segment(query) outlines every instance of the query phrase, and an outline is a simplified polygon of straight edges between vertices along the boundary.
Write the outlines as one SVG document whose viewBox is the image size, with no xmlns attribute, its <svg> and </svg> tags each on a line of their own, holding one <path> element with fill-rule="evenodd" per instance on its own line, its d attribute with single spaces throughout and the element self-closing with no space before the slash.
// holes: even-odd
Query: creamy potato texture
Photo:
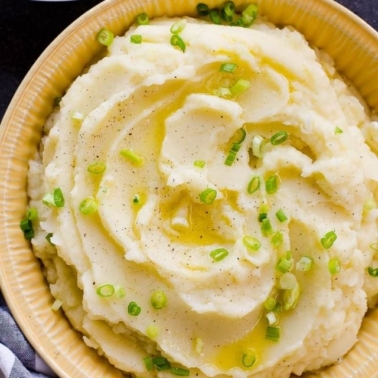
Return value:
<svg viewBox="0 0 378 378">
<path fill-rule="evenodd" d="M 185 52 L 170 44 L 172 19 L 161 19 L 129 30 L 125 36 L 115 38 L 107 55 L 74 82 L 48 122 L 41 152 L 31 163 L 29 185 L 32 207 L 38 207 L 41 222 L 33 243 L 37 255 L 43 259 L 52 292 L 76 329 L 81 331 L 87 344 L 95 348 L 121 370 L 140 376 L 183 374 L 194 376 L 283 377 L 321 368 L 338 360 L 354 345 L 366 308 L 375 305 L 378 279 L 366 273 L 378 267 L 371 244 L 377 242 L 377 212 L 374 202 L 377 190 L 378 162 L 372 137 L 378 125 L 370 119 L 362 102 L 337 74 L 330 60 L 323 53 L 313 50 L 299 33 L 289 28 L 277 29 L 260 21 L 250 28 L 219 26 L 188 18 L 181 36 L 186 46 Z M 48 206 L 45 195 L 60 187 L 65 199 L 64 207 Z M 163 357 L 163 365 L 174 368 L 160 371 L 156 357 Z M 142 44 L 131 43 L 130 35 L 142 35 Z M 51 233 L 52 246 L 44 237 Z"/>
</svg>

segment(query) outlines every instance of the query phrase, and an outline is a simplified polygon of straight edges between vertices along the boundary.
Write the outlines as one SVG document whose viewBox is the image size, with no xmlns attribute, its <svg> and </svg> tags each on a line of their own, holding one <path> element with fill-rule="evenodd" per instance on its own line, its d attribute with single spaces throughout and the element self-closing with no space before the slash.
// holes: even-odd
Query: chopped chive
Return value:
<svg viewBox="0 0 378 378">
<path fill-rule="evenodd" d="M 162 291 L 158 290 L 160 291 L 156 291 L 152 294 L 151 299 L 150 301 L 152 306 L 156 309 L 160 309 L 164 308 L 167 304 L 167 298 L 166 294 Z"/>
<path fill-rule="evenodd" d="M 273 236 L 271 240 L 272 245 L 276 247 L 277 247 L 283 244 L 283 236 L 282 232 L 278 231 L 273 235 Z"/>
<path fill-rule="evenodd" d="M 206 164 L 204 160 L 197 160 L 192 164 L 195 166 L 199 168 L 204 168 L 205 164 Z"/>
<path fill-rule="evenodd" d="M 279 326 L 268 326 L 266 330 L 265 339 L 268 340 L 272 341 L 277 342 L 280 340 L 280 332 L 281 330 Z"/>
<path fill-rule="evenodd" d="M 43 196 L 42 200 L 42 203 L 48 206 L 55 206 L 53 193 L 47 193 Z"/>
<path fill-rule="evenodd" d="M 277 175 L 273 175 L 268 178 L 265 183 L 265 187 L 267 194 L 273 194 L 277 192 L 278 186 L 278 177 Z"/>
<path fill-rule="evenodd" d="M 313 264 L 313 262 L 312 258 L 306 256 L 302 256 L 298 262 L 296 264 L 296 270 L 299 271 L 305 272 L 310 270 L 312 268 Z"/>
<path fill-rule="evenodd" d="M 292 263 L 291 259 L 283 258 L 284 257 L 280 258 L 276 266 L 276 269 L 281 272 L 284 273 L 288 272 L 291 268 L 292 267 Z"/>
<path fill-rule="evenodd" d="M 238 129 L 237 129 L 232 138 L 234 140 L 234 144 L 238 144 L 240 149 L 240 144 L 245 140 L 246 135 L 246 131 L 243 127 Z"/>
<path fill-rule="evenodd" d="M 175 47 L 177 47 L 184 52 L 185 52 L 186 48 L 186 45 L 182 38 L 178 35 L 177 34 L 173 34 L 170 40 L 171 45 Z"/>
<path fill-rule="evenodd" d="M 339 127 L 335 127 L 335 134 L 339 134 L 343 133 L 343 130 Z"/>
<path fill-rule="evenodd" d="M 258 216 L 258 221 L 261 222 L 268 217 L 268 213 L 264 212 L 260 212 Z"/>
<path fill-rule="evenodd" d="M 154 369 L 154 365 L 152 359 L 152 357 L 147 357 L 143 358 L 144 363 L 146 368 L 148 371 L 152 371 Z"/>
<path fill-rule="evenodd" d="M 149 17 L 146 13 L 142 13 L 140 14 L 136 17 L 136 21 L 138 24 L 139 25 L 148 25 L 149 23 Z"/>
<path fill-rule="evenodd" d="M 296 307 L 297 306 L 300 294 L 300 286 L 298 282 L 297 282 L 293 289 L 286 290 L 284 291 L 283 298 L 283 308 L 286 312 L 287 311 Z"/>
<path fill-rule="evenodd" d="M 273 311 L 275 308 L 277 304 L 277 303 L 276 299 L 272 297 L 269 297 L 265 300 L 264 305 L 265 309 L 268 311 Z"/>
<path fill-rule="evenodd" d="M 196 7 L 197 13 L 200 16 L 206 16 L 208 15 L 210 10 L 209 9 L 208 5 L 203 3 L 198 3 Z"/>
<path fill-rule="evenodd" d="M 269 325 L 277 324 L 278 320 L 276 313 L 273 311 L 271 311 L 269 312 L 265 315 Z"/>
<path fill-rule="evenodd" d="M 333 275 L 339 273 L 341 269 L 341 264 L 338 258 L 333 258 L 329 260 L 328 264 L 328 268 L 329 272 Z"/>
<path fill-rule="evenodd" d="M 378 277 L 378 268 L 368 267 L 368 274 L 372 277 Z"/>
<path fill-rule="evenodd" d="M 212 204 L 216 198 L 217 196 L 217 191 L 214 189 L 209 188 L 205 190 L 200 194 L 200 201 L 206 204 Z"/>
<path fill-rule="evenodd" d="M 233 164 L 236 158 L 236 152 L 232 150 L 231 149 L 227 156 L 224 162 L 225 165 L 230 166 Z"/>
<path fill-rule="evenodd" d="M 182 376 L 189 376 L 190 374 L 190 370 L 184 368 L 178 367 L 173 367 L 171 368 L 171 372 L 173 375 Z"/>
<path fill-rule="evenodd" d="M 53 238 L 53 233 L 48 233 L 45 238 L 49 243 L 50 244 L 54 246 L 55 245 L 51 240 L 52 236 Z"/>
<path fill-rule="evenodd" d="M 54 202 L 55 206 L 59 208 L 64 207 L 65 202 L 63 193 L 61 189 L 59 188 L 55 188 L 53 192 L 53 194 Z"/>
<path fill-rule="evenodd" d="M 260 177 L 258 176 L 254 176 L 250 181 L 248 184 L 247 191 L 250 194 L 252 194 L 258 190 L 259 190 L 261 184 Z"/>
<path fill-rule="evenodd" d="M 255 21 L 257 17 L 258 10 L 258 6 L 255 4 L 250 4 L 242 13 L 242 23 L 244 27 L 248 27 L 252 25 Z"/>
<path fill-rule="evenodd" d="M 244 353 L 243 352 L 242 361 L 243 366 L 244 366 L 248 368 L 254 366 L 257 360 L 257 356 L 255 351 L 249 350 Z"/>
<path fill-rule="evenodd" d="M 267 217 L 262 220 L 261 229 L 262 233 L 264 236 L 268 236 L 273 233 L 273 229 L 270 221 L 268 217 Z"/>
<path fill-rule="evenodd" d="M 152 360 L 153 364 L 159 372 L 160 371 L 167 370 L 171 369 L 171 366 L 169 362 L 166 358 L 162 357 L 153 357 Z"/>
<path fill-rule="evenodd" d="M 215 24 L 220 25 L 221 23 L 221 18 L 217 10 L 215 9 L 211 10 L 210 10 L 209 14 L 211 21 Z"/>
<path fill-rule="evenodd" d="M 171 26 L 170 31 L 173 34 L 178 34 L 182 32 L 185 29 L 187 22 L 185 19 L 182 19 L 176 22 Z"/>
<path fill-rule="evenodd" d="M 136 194 L 137 195 L 134 195 L 133 199 L 133 203 L 135 204 L 139 204 L 140 202 L 140 195 Z"/>
<path fill-rule="evenodd" d="M 210 255 L 214 261 L 218 262 L 222 260 L 228 256 L 229 252 L 224 248 L 219 248 L 210 252 Z"/>
<path fill-rule="evenodd" d="M 142 42 L 142 35 L 141 35 L 134 34 L 130 36 L 130 42 L 134 44 L 141 44 Z"/>
<path fill-rule="evenodd" d="M 97 33 L 96 38 L 98 42 L 105 46 L 110 46 L 112 43 L 114 39 L 114 34 L 110 31 L 105 28 L 103 28 Z"/>
<path fill-rule="evenodd" d="M 97 212 L 98 208 L 98 204 L 94 197 L 91 196 L 86 198 L 80 203 L 79 208 L 80 213 L 81 213 L 84 215 L 91 215 Z"/>
<path fill-rule="evenodd" d="M 26 231 L 31 229 L 32 228 L 32 224 L 31 220 L 30 220 L 26 218 L 20 221 L 20 227 L 22 231 Z"/>
<path fill-rule="evenodd" d="M 254 251 L 258 251 L 261 246 L 261 245 L 260 241 L 252 236 L 247 235 L 243 237 L 243 245 L 249 250 Z"/>
<path fill-rule="evenodd" d="M 227 21 L 231 21 L 235 12 L 235 5 L 233 1 L 227 1 L 224 5 L 222 9 L 223 14 L 227 17 Z"/>
<path fill-rule="evenodd" d="M 252 140 L 252 154 L 258 158 L 262 158 L 264 154 L 263 149 L 263 147 L 265 143 L 265 138 L 260 135 L 255 135 Z"/>
<path fill-rule="evenodd" d="M 124 298 L 126 296 L 126 292 L 123 286 L 119 285 L 118 284 L 115 288 L 115 293 L 116 297 L 120 299 L 120 298 Z"/>
<path fill-rule="evenodd" d="M 244 79 L 239 79 L 237 82 L 230 87 L 230 90 L 233 95 L 237 95 L 241 94 L 247 90 L 250 86 L 250 82 Z"/>
<path fill-rule="evenodd" d="M 143 158 L 133 151 L 134 150 L 128 149 L 121 149 L 120 153 L 120 157 L 121 156 L 137 166 L 142 166 L 144 162 Z"/>
<path fill-rule="evenodd" d="M 146 334 L 149 338 L 153 339 L 157 337 L 159 333 L 159 328 L 155 325 L 151 325 L 146 328 Z"/>
<path fill-rule="evenodd" d="M 138 316 L 141 312 L 141 308 L 136 302 L 132 301 L 131 301 L 128 306 L 128 314 L 132 316 Z"/>
<path fill-rule="evenodd" d="M 29 208 L 26 213 L 26 217 L 27 219 L 32 221 L 33 220 L 39 219 L 38 218 L 38 209 L 36 208 Z"/>
<path fill-rule="evenodd" d="M 96 291 L 97 295 L 101 297 L 109 297 L 113 295 L 115 291 L 115 289 L 113 285 L 109 284 L 105 284 L 100 286 L 99 286 Z"/>
<path fill-rule="evenodd" d="M 282 275 L 279 279 L 279 288 L 285 290 L 290 290 L 294 288 L 297 283 L 297 279 L 296 279 L 295 275 L 289 272 L 286 272 L 282 274 Z"/>
<path fill-rule="evenodd" d="M 237 67 L 237 64 L 233 63 L 224 63 L 220 66 L 220 70 L 221 72 L 230 73 L 234 73 Z"/>
<path fill-rule="evenodd" d="M 92 174 L 102 174 L 106 169 L 106 163 L 104 162 L 94 162 L 88 166 L 87 171 Z"/>
<path fill-rule="evenodd" d="M 281 222 L 283 222 L 287 220 L 288 220 L 288 219 L 283 210 L 281 209 L 279 209 L 276 213 L 276 215 L 277 219 Z"/>
<path fill-rule="evenodd" d="M 279 131 L 270 138 L 270 141 L 272 145 L 278 145 L 282 143 L 287 140 L 288 137 L 288 133 L 285 131 Z"/>
<path fill-rule="evenodd" d="M 328 231 L 322 239 L 321 237 L 321 243 L 325 249 L 327 249 L 331 248 L 335 241 L 336 241 L 337 237 L 336 233 L 333 231 Z"/>
</svg>

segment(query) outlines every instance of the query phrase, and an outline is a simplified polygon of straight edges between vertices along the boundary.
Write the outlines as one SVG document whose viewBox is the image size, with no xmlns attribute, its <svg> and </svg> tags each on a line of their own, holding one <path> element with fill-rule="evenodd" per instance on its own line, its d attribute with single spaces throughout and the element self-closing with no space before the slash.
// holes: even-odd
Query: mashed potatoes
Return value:
<svg viewBox="0 0 378 378">
<path fill-rule="evenodd" d="M 336 362 L 354 345 L 367 306 L 375 306 L 378 283 L 374 246 L 377 241 L 377 212 L 375 204 L 378 176 L 378 163 L 373 140 L 377 124 L 370 119 L 361 101 L 336 73 L 331 61 L 320 52 L 313 50 L 299 33 L 289 28 L 279 29 L 260 21 L 250 28 L 222 26 L 191 19 L 180 20 L 185 50 L 171 45 L 171 26 L 179 20 L 161 19 L 132 29 L 125 36 L 115 38 L 107 56 L 94 65 L 71 86 L 47 124 L 41 152 L 30 165 L 29 186 L 30 206 L 39 208 L 40 223 L 33 242 L 35 253 L 43 260 L 51 290 L 75 328 L 81 331 L 87 344 L 95 348 L 121 370 L 140 376 L 173 376 L 287 377 Z M 142 43 L 133 43 L 132 36 L 142 36 Z"/>
</svg>

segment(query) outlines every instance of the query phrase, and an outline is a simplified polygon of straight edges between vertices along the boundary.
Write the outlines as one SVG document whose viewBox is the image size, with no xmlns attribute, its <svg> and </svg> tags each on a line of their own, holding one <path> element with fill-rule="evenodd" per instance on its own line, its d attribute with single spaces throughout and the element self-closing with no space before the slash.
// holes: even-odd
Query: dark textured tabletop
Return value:
<svg viewBox="0 0 378 378">
<path fill-rule="evenodd" d="M 31 66 L 41 53 L 56 36 L 75 19 L 102 0 L 54 1 L 0 0 L 0 33 L 1 37 L 0 68 L 0 120 L 1 120 L 14 93 Z M 337 0 L 367 22 L 378 31 L 378 0 Z"/>
</svg>

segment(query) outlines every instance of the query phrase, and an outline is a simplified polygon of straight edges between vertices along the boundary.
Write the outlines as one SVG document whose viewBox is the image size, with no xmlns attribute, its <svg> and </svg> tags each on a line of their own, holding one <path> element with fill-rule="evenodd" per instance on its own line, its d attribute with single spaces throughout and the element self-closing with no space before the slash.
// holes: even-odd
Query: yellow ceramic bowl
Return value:
<svg viewBox="0 0 378 378">
<path fill-rule="evenodd" d="M 96 32 L 104 26 L 119 34 L 125 32 L 138 13 L 145 12 L 152 17 L 167 15 L 193 15 L 197 0 L 106 0 L 85 14 L 64 31 L 46 50 L 34 65 L 22 83 L 3 119 L 0 131 L 0 231 L 0 283 L 5 297 L 18 323 L 29 340 L 40 354 L 60 377 L 122 377 L 121 373 L 84 344 L 80 335 L 75 332 L 62 314 L 51 312 L 52 299 L 38 262 L 19 229 L 19 222 L 24 214 L 27 202 L 26 189 L 26 178 L 29 160 L 35 151 L 41 137 L 41 128 L 52 109 L 53 99 L 61 94 L 90 61 L 102 49 L 95 40 Z M 331 0 L 257 0 L 261 13 L 278 25 L 291 25 L 304 34 L 311 43 L 327 51 L 335 60 L 338 70 L 351 80 L 371 107 L 378 110 L 378 65 L 375 60 L 378 55 L 378 34 L 350 12 Z M 369 313 L 366 317 L 359 335 L 359 341 L 340 364 L 327 368 L 317 376 L 326 377 L 370 378 L 377 377 L 378 357 L 378 310 Z M 221 0 L 207 0 L 208 5 L 214 8 Z M 245 1 L 235 0 L 236 5 L 241 6 Z"/>
</svg>

